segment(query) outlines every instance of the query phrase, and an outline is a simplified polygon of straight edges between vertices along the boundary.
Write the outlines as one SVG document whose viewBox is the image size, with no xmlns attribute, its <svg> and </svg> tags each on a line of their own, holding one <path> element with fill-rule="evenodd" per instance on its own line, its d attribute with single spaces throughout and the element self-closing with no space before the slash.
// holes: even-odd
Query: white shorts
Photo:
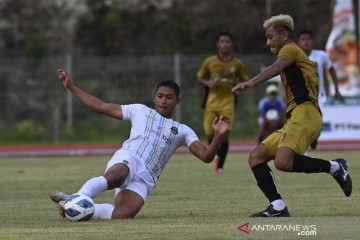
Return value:
<svg viewBox="0 0 360 240">
<path fill-rule="evenodd" d="M 109 161 L 106 168 L 105 172 L 111 167 L 116 164 L 121 163 L 126 164 L 129 168 L 129 173 L 123 184 L 119 188 L 115 188 L 115 196 L 120 192 L 125 189 L 130 190 L 140 195 L 145 201 L 148 194 L 152 191 L 155 186 L 155 183 L 152 177 L 149 173 L 145 165 L 137 158 L 129 153 L 128 151 L 119 149 L 113 156 Z"/>
</svg>

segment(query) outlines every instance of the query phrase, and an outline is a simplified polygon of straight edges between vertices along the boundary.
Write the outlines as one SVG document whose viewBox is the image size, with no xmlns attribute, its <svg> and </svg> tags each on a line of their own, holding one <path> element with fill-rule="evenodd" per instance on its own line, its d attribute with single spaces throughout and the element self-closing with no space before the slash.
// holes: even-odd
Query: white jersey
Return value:
<svg viewBox="0 0 360 240">
<path fill-rule="evenodd" d="M 195 141 L 199 139 L 193 130 L 187 126 L 179 123 L 171 119 L 164 118 L 153 109 L 141 104 L 133 104 L 131 105 L 122 105 L 123 119 L 126 120 L 130 120 L 132 125 L 129 139 L 123 143 L 122 150 L 128 151 L 132 155 L 139 159 L 144 164 L 156 183 L 167 162 L 178 147 L 185 145 L 188 147 Z"/>
<path fill-rule="evenodd" d="M 325 70 L 327 70 L 331 68 L 332 67 L 332 63 L 325 51 L 312 49 L 309 59 L 314 62 L 316 67 L 318 68 L 319 82 L 319 96 L 318 100 L 320 106 L 323 106 L 326 101 L 327 95 L 326 97 L 325 80 Z"/>
</svg>

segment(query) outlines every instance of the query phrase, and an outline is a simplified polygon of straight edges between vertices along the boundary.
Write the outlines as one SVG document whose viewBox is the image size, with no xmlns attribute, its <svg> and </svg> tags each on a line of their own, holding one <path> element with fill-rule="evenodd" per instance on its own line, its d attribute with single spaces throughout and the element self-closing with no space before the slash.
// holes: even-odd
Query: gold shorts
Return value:
<svg viewBox="0 0 360 240">
<path fill-rule="evenodd" d="M 216 117 L 219 119 L 222 116 L 226 114 L 227 114 L 230 120 L 230 124 L 228 128 L 229 132 L 232 128 L 233 122 L 234 121 L 235 111 L 234 109 L 224 109 L 226 110 L 221 110 L 217 111 L 213 110 L 205 110 L 204 113 L 203 127 L 206 135 L 209 136 L 213 135 L 214 133 L 214 131 L 212 125 L 213 122 Z"/>
<path fill-rule="evenodd" d="M 315 141 L 318 137 L 320 133 L 322 126 L 322 117 L 319 111 L 312 102 L 306 102 L 299 105 L 294 108 L 289 119 L 282 129 L 275 131 L 262 142 L 274 155 L 276 155 L 277 149 L 281 147 L 287 147 L 292 149 L 297 154 L 303 155 L 307 150 L 310 144 Z"/>
</svg>

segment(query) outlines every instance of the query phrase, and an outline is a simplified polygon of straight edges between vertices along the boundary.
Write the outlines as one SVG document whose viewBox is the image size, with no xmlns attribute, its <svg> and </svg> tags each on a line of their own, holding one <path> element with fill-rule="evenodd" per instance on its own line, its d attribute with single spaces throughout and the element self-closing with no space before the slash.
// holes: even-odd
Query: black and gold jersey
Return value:
<svg viewBox="0 0 360 240">
<path fill-rule="evenodd" d="M 243 63 L 239 58 L 233 57 L 230 61 L 224 62 L 219 59 L 217 55 L 214 55 L 207 58 L 202 65 L 197 74 L 197 77 L 203 78 L 207 77 L 212 80 L 215 80 L 219 82 L 219 86 L 215 88 L 209 89 L 208 95 L 206 101 L 206 109 L 213 110 L 223 109 L 234 108 L 234 96 L 231 92 L 232 88 L 236 85 L 237 82 L 246 80 L 248 76 Z"/>
<path fill-rule="evenodd" d="M 312 102 L 318 109 L 320 113 L 321 111 L 318 102 L 319 88 L 319 84 L 318 71 L 316 67 L 313 62 L 309 59 L 302 49 L 298 47 L 295 43 L 289 43 L 282 47 L 278 54 L 278 58 L 284 57 L 290 62 L 290 66 L 286 68 L 281 74 L 281 80 L 285 90 L 288 101 L 287 108 L 287 117 L 296 106 L 301 104 L 307 101 Z"/>
</svg>

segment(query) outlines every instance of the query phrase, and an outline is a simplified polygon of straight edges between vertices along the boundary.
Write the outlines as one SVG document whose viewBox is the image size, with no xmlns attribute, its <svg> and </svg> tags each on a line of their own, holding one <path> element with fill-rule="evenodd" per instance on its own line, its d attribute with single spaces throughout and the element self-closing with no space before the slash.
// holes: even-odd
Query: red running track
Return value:
<svg viewBox="0 0 360 240">
<path fill-rule="evenodd" d="M 121 147 L 121 144 L 75 144 L 71 145 L 42 145 L 10 146 L 0 146 L 0 158 L 19 157 L 46 157 L 69 156 L 100 156 L 111 155 Z M 323 141 L 319 142 L 316 150 L 309 150 L 312 151 L 360 151 L 360 140 L 356 141 Z M 230 141 L 229 151 L 232 153 L 249 153 L 258 143 L 254 141 Z M 180 147 L 175 153 L 189 153 L 188 149 L 185 147 Z"/>
</svg>

